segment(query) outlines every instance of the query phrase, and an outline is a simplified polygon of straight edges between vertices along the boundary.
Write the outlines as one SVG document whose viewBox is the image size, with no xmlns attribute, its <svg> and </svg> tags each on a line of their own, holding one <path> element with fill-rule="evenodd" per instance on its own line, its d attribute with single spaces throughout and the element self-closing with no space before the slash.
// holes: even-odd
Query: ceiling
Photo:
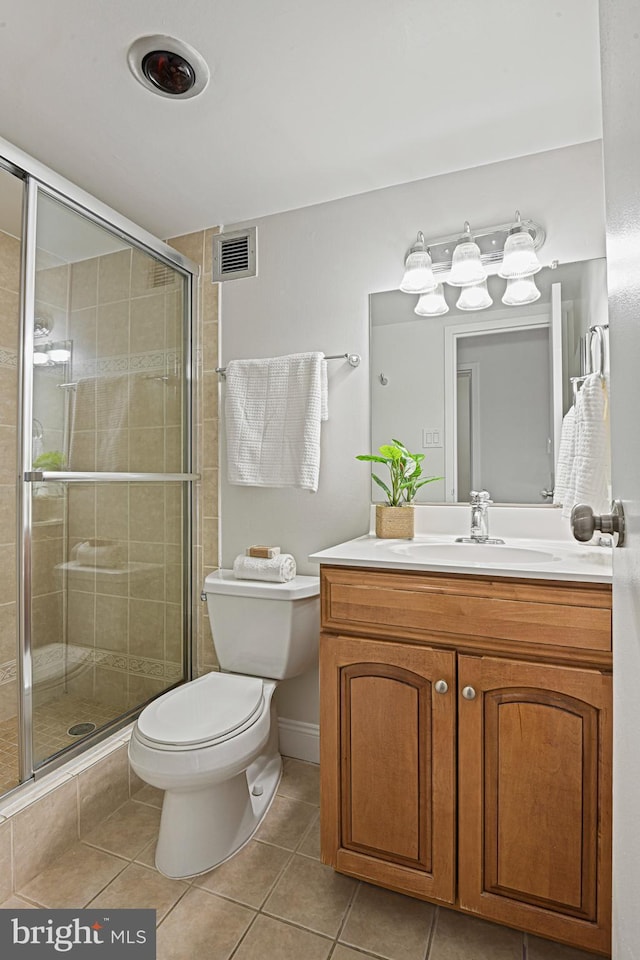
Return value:
<svg viewBox="0 0 640 960">
<path fill-rule="evenodd" d="M 0 75 L 0 135 L 159 236 L 173 236 L 214 224 L 231 223 L 442 173 L 600 138 L 601 120 L 597 0 L 270 0 L 114 0 L 88 4 L 86 0 L 0 0 L 0 46 L 4 66 Z M 203 95 L 182 101 L 157 97 L 138 84 L 127 67 L 126 54 L 133 39 L 152 33 L 173 35 L 195 47 L 208 63 L 213 77 Z"/>
</svg>

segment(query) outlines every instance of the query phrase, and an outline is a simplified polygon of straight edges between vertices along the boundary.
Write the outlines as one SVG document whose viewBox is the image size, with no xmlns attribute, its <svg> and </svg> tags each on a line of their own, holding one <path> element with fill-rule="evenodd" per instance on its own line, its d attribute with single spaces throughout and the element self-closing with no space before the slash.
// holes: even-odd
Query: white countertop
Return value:
<svg viewBox="0 0 640 960">
<path fill-rule="evenodd" d="M 477 544 L 455 544 L 455 536 L 418 536 L 411 540 L 380 539 L 371 533 L 309 555 L 310 561 L 334 565 L 403 570 L 422 570 L 449 573 L 522 578 L 612 583 L 612 547 L 582 545 L 577 541 L 505 538 L 505 545 Z"/>
</svg>

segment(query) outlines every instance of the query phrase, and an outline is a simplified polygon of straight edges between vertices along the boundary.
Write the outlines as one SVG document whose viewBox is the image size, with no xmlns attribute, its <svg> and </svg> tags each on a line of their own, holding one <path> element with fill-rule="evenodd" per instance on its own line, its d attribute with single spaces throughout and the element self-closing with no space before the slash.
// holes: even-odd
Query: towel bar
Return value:
<svg viewBox="0 0 640 960">
<path fill-rule="evenodd" d="M 361 361 L 361 356 L 356 353 L 344 353 L 342 354 L 325 356 L 326 361 L 327 360 L 345 359 L 353 367 L 358 367 Z M 226 367 L 216 367 L 215 372 L 224 378 L 226 375 Z"/>
</svg>

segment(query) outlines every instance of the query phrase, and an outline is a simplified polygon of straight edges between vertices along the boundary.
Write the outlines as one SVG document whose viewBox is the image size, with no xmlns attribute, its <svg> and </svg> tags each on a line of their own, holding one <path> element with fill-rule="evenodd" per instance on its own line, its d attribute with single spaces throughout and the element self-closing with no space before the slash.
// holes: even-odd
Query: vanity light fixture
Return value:
<svg viewBox="0 0 640 960">
<path fill-rule="evenodd" d="M 493 301 L 488 291 L 486 279 L 476 284 L 463 287 L 455 307 L 461 310 L 472 311 L 485 309 L 491 306 Z"/>
<path fill-rule="evenodd" d="M 400 287 L 401 292 L 424 294 L 435 290 L 437 283 L 433 275 L 431 257 L 424 239 L 424 234 L 420 231 L 417 235 L 417 239 L 411 248 L 405 260 L 405 271 Z"/>
<path fill-rule="evenodd" d="M 464 227 L 465 231 L 464 235 L 455 246 L 452 258 L 451 270 L 446 282 L 450 285 L 460 287 L 472 286 L 487 280 L 487 272 L 482 263 L 480 248 L 471 235 L 469 222 L 465 222 Z"/>
<path fill-rule="evenodd" d="M 506 305 L 513 306 L 525 305 L 535 302 L 540 298 L 541 294 L 534 281 L 533 276 L 519 278 L 508 279 L 505 292 L 502 298 L 502 303 Z"/>
<path fill-rule="evenodd" d="M 433 317 L 444 315 L 449 311 L 449 307 L 445 299 L 444 294 L 443 285 L 439 282 L 434 291 L 421 295 L 413 311 L 419 316 Z"/>
<path fill-rule="evenodd" d="M 478 288 L 467 297 L 459 296 L 458 307 L 465 310 L 484 309 L 492 303 L 485 285 L 488 274 L 497 274 L 509 282 L 502 301 L 507 305 L 521 305 L 535 302 L 540 295 L 531 277 L 543 267 L 536 254 L 544 243 L 546 231 L 533 220 L 522 218 L 516 210 L 514 220 L 503 224 L 471 230 L 469 222 L 464 223 L 464 233 L 427 241 L 421 231 L 405 260 L 405 274 L 399 289 L 404 292 L 418 294 L 432 293 L 439 284 L 445 283 L 462 288 Z M 438 313 L 425 312 L 429 304 L 420 302 L 415 312 L 424 316 L 437 316 Z"/>
<path fill-rule="evenodd" d="M 504 246 L 503 260 L 497 274 L 504 279 L 517 279 L 531 276 L 538 272 L 542 267 L 535 251 L 532 235 L 522 224 L 520 212 L 516 210 L 516 218 Z"/>
</svg>

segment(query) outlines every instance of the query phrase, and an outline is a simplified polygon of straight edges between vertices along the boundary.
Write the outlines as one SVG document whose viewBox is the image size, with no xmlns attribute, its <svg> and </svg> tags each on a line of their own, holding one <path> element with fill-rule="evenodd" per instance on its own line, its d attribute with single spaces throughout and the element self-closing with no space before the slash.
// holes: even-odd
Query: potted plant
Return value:
<svg viewBox="0 0 640 960">
<path fill-rule="evenodd" d="M 425 455 L 421 453 L 411 453 L 400 440 L 393 439 L 391 444 L 381 445 L 378 455 L 358 455 L 355 459 L 387 465 L 390 476 L 389 484 L 372 472 L 372 478 L 384 492 L 387 500 L 387 504 L 376 504 L 376 535 L 380 538 L 412 538 L 414 534 L 414 517 L 413 502 L 419 489 L 427 483 L 442 479 L 441 477 L 422 477 L 422 465 Z"/>
</svg>

